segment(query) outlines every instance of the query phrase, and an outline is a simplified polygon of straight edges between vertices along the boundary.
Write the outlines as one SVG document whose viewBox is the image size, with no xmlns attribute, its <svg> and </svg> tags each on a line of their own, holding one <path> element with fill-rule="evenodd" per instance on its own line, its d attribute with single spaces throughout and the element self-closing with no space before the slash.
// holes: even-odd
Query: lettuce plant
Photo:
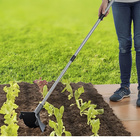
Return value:
<svg viewBox="0 0 140 140">
<path fill-rule="evenodd" d="M 70 87 L 70 82 L 67 80 L 63 79 L 62 82 L 65 86 L 66 84 L 66 87 L 62 90 L 61 94 L 62 93 L 66 90 L 71 94 L 69 95 L 68 96 L 68 100 L 70 100 L 73 96 L 73 91 L 71 85 Z"/>
<path fill-rule="evenodd" d="M 87 113 L 86 111 L 87 119 L 87 124 L 89 125 L 91 123 L 92 119 L 95 119 L 97 115 L 102 114 L 104 113 L 104 109 L 94 109 L 98 106 L 94 104 L 91 104 L 90 107 L 89 106 Z"/>
<path fill-rule="evenodd" d="M 98 119 L 92 119 L 90 123 L 91 127 L 92 127 L 92 131 L 93 135 L 91 136 L 99 136 L 98 133 L 98 132 L 100 128 L 100 120 Z"/>
<path fill-rule="evenodd" d="M 74 97 L 75 95 L 75 100 L 78 100 L 82 93 L 84 93 L 84 89 L 83 86 L 81 87 L 76 90 L 75 89 Z"/>
</svg>

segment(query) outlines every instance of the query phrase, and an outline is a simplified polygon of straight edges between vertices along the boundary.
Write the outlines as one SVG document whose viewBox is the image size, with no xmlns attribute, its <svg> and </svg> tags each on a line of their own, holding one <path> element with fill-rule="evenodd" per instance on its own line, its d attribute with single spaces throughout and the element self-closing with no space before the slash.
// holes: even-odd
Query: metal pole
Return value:
<svg viewBox="0 0 140 140">
<path fill-rule="evenodd" d="M 60 75 L 52 86 L 47 94 L 43 100 L 42 99 L 41 105 L 43 106 L 44 105 L 46 101 L 49 97 L 57 85 L 59 81 L 60 81 L 62 77 L 65 73 L 69 67 L 76 57 L 87 41 L 96 28 L 99 24 L 101 20 L 102 20 L 109 9 L 112 5 L 115 0 L 112 0 L 108 5 L 108 6 L 105 11 L 105 14 L 102 14 L 97 21 L 88 34 L 84 40 L 81 44 L 80 46 L 70 60 L 66 66 L 63 70 Z M 36 109 L 37 111 L 37 108 Z"/>
</svg>

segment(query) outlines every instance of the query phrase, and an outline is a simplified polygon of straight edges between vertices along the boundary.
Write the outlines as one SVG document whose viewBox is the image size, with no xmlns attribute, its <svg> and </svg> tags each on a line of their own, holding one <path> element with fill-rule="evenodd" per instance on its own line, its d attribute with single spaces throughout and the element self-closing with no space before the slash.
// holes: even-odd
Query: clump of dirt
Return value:
<svg viewBox="0 0 140 140">
<path fill-rule="evenodd" d="M 100 119 L 101 124 L 99 132 L 100 137 L 101 136 L 130 136 L 131 134 L 130 132 L 126 131 L 126 130 L 121 122 L 113 112 L 113 111 L 109 106 L 103 99 L 102 97 L 93 86 L 91 83 L 86 83 L 80 82 L 78 83 L 71 83 L 71 85 L 73 89 L 73 91 L 77 90 L 79 87 L 83 86 L 85 91 L 86 92 L 81 95 L 81 98 L 85 101 L 91 100 L 91 103 L 96 104 L 98 109 L 104 109 L 104 114 L 96 116 Z M 48 102 L 52 104 L 56 107 L 59 108 L 63 105 L 65 109 L 63 116 L 63 120 L 66 131 L 70 131 L 73 137 L 74 136 L 91 136 L 92 134 L 91 128 L 87 123 L 87 119 L 85 115 L 81 116 L 79 110 L 76 105 L 70 106 L 71 104 L 75 103 L 75 99 L 68 100 L 68 95 L 70 94 L 66 91 L 63 93 L 61 93 L 65 86 L 60 81 L 57 86 L 53 92 L 50 96 L 48 100 Z M 18 98 L 16 98 L 16 103 L 19 107 L 16 111 L 19 117 L 21 111 L 34 111 L 34 110 L 42 99 L 43 99 L 42 95 L 39 91 L 39 87 L 35 84 L 31 84 L 23 82 L 19 83 L 18 83 L 20 87 L 20 92 Z M 49 120 L 49 119 L 54 120 L 56 119 L 53 117 L 49 118 L 46 110 L 42 109 L 40 113 L 41 120 L 46 126 L 44 133 L 41 132 L 39 127 L 37 128 L 28 128 L 23 122 L 23 120 L 18 119 L 18 123 L 19 127 L 18 134 L 20 136 L 49 136 L 52 130 L 48 124 Z M 6 100 L 6 95 L 3 90 L 3 86 L 8 86 L 10 85 L 0 85 L 0 108 Z M 0 126 L 4 125 L 4 122 L 3 115 L 0 114 Z M 48 82 L 48 88 L 50 88 L 54 82 L 53 80 L 52 82 Z"/>
</svg>

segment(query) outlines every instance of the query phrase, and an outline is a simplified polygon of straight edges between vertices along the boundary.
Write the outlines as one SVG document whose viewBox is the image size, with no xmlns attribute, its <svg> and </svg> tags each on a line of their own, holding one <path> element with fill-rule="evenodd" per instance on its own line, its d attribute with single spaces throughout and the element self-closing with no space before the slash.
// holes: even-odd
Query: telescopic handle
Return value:
<svg viewBox="0 0 140 140">
<path fill-rule="evenodd" d="M 50 89 L 45 97 L 42 101 L 37 107 L 35 110 L 37 112 L 39 112 L 45 103 L 46 101 L 49 97 L 57 85 L 59 81 L 60 81 L 62 77 L 65 73 L 69 67 L 76 57 L 77 55 L 80 51 L 91 35 L 96 28 L 100 22 L 104 17 L 107 12 L 113 3 L 115 1 L 113 0 L 108 4 L 108 6 L 105 11 L 106 11 L 104 15 L 100 17 L 99 18 L 88 34 L 84 40 L 81 44 L 80 46 L 75 53 L 71 58 L 67 65 L 66 66 L 63 70 L 60 75 Z"/>
</svg>

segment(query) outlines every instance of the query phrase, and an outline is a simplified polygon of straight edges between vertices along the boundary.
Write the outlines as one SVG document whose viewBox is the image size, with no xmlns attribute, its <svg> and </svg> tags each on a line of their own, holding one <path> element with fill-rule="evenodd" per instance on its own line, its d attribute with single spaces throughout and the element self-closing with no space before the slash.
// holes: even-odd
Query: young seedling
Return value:
<svg viewBox="0 0 140 140">
<path fill-rule="evenodd" d="M 93 135 L 91 136 L 99 136 L 98 133 L 98 132 L 100 128 L 100 120 L 98 119 L 95 120 L 94 118 L 93 120 L 91 120 L 90 124 L 92 128 L 92 131 Z"/>
<path fill-rule="evenodd" d="M 76 101 L 77 106 L 80 110 L 80 114 L 82 117 L 83 114 L 87 115 L 87 113 L 86 109 L 88 109 L 90 107 L 91 101 L 85 102 L 83 104 L 83 100 L 81 99 L 77 100 Z"/>
<path fill-rule="evenodd" d="M 91 123 L 92 119 L 95 119 L 97 115 L 102 114 L 104 113 L 104 109 L 94 109 L 98 106 L 97 105 L 91 104 L 86 114 L 87 116 L 87 121 L 88 119 L 87 124 L 89 125 Z"/>
<path fill-rule="evenodd" d="M 63 78 L 62 83 L 67 86 L 62 90 L 61 94 L 62 93 L 66 90 L 71 94 L 69 95 L 68 96 L 68 100 L 70 100 L 73 96 L 73 91 L 69 81 L 64 79 Z"/>
<path fill-rule="evenodd" d="M 83 92 L 84 94 L 84 87 L 83 86 L 79 88 L 78 87 L 78 91 L 77 89 L 74 94 L 75 96 L 75 100 L 79 100 L 79 96 L 80 97 Z"/>
<path fill-rule="evenodd" d="M 90 105 L 91 101 L 85 102 L 83 104 L 83 100 L 80 98 L 79 100 L 79 96 L 80 97 L 83 92 L 84 94 L 84 90 L 83 86 L 79 88 L 77 88 L 79 89 L 75 91 L 74 96 L 75 94 L 75 99 L 77 107 L 80 109 L 80 115 L 83 116 L 81 115 L 86 113 L 86 109 L 90 107 Z"/>
<path fill-rule="evenodd" d="M 54 106 L 48 102 L 47 101 L 43 107 L 48 111 L 49 116 L 52 116 L 54 113 Z"/>
<path fill-rule="evenodd" d="M 10 101 L 15 102 L 15 98 L 18 97 L 18 93 L 20 92 L 19 87 L 20 86 L 16 83 L 11 81 L 9 82 L 10 86 L 10 87 L 5 86 L 3 89 L 7 94 L 6 95 L 7 100 L 12 100 Z"/>
</svg>

